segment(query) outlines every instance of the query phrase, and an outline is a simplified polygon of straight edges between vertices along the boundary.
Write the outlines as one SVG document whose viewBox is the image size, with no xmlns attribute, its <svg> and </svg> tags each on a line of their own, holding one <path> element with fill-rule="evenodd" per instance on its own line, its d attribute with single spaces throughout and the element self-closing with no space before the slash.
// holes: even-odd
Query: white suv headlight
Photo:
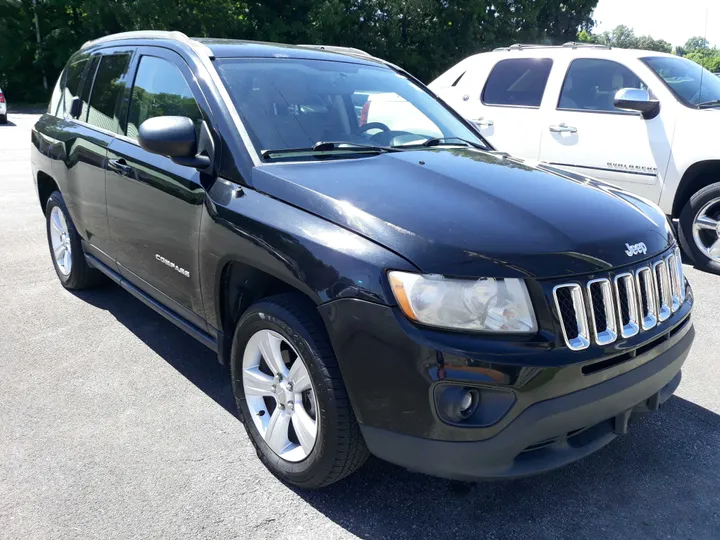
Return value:
<svg viewBox="0 0 720 540">
<path fill-rule="evenodd" d="M 395 297 L 401 309 L 407 317 L 422 324 L 450 329 L 486 332 L 533 333 L 537 331 L 537 325 L 532 306 L 524 281 L 512 278 L 508 279 L 485 278 L 470 280 L 449 279 L 438 275 L 424 275 L 395 271 L 390 271 L 388 277 Z"/>
</svg>

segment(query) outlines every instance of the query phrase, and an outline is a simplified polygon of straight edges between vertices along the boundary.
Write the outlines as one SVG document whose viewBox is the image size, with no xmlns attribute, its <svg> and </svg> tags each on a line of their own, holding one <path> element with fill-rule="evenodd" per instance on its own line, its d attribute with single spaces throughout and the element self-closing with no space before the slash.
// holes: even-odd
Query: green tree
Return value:
<svg viewBox="0 0 720 540">
<path fill-rule="evenodd" d="M 672 53 L 672 45 L 666 41 L 659 39 L 655 39 L 648 35 L 649 36 L 641 36 L 636 39 L 634 46 L 634 48 L 645 50 L 658 51 L 656 52 Z"/>
<path fill-rule="evenodd" d="M 695 51 L 689 53 L 684 57 L 699 64 L 714 73 L 720 72 L 720 51 L 716 49 L 709 49 L 706 51 Z"/>
<path fill-rule="evenodd" d="M 51 86 L 71 54 L 86 41 L 115 32 L 144 29 L 178 30 L 192 36 L 210 36 L 283 42 L 342 45 L 360 48 L 404 67 L 423 80 L 429 80 L 461 59 L 471 54 L 514 43 L 560 43 L 577 39 L 578 30 L 591 31 L 593 24 L 591 16 L 597 0 L 500 0 L 152 0 L 36 0 L 41 38 L 39 47 L 35 33 L 33 0 L 0 0 L 0 84 L 12 100 L 46 100 L 49 96 L 42 83 L 42 72 L 46 73 Z"/>
<path fill-rule="evenodd" d="M 599 39 L 601 43 L 612 47 L 623 48 L 635 48 L 636 46 L 637 39 L 633 30 L 625 25 L 620 25 L 609 31 L 603 32 Z"/>
<path fill-rule="evenodd" d="M 699 36 L 695 36 L 687 40 L 685 44 L 682 48 L 686 53 L 690 53 L 703 50 L 706 50 L 710 48 L 707 39 Z"/>
</svg>

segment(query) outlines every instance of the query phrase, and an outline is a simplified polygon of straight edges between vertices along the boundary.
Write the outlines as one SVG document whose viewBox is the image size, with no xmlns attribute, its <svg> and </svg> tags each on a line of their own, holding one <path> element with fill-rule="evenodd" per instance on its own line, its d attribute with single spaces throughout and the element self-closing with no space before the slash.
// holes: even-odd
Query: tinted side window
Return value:
<svg viewBox="0 0 720 540">
<path fill-rule="evenodd" d="M 489 76 L 482 94 L 483 103 L 489 105 L 504 105 L 530 107 L 539 107 L 541 102 L 552 65 L 552 60 L 547 58 L 524 58 L 504 60 L 497 63 Z"/>
<path fill-rule="evenodd" d="M 92 90 L 94 78 L 100 58 L 98 55 L 92 58 L 88 71 L 85 76 L 81 94 L 82 108 L 79 120 L 86 121 L 88 112 L 88 105 L 90 94 Z"/>
<path fill-rule="evenodd" d="M 126 133 L 129 138 L 137 139 L 139 126 L 147 119 L 159 116 L 182 116 L 189 117 L 198 128 L 202 121 L 202 114 L 182 73 L 177 66 L 166 60 L 150 56 L 143 56 L 139 64 L 131 96 L 127 128 Z"/>
<path fill-rule="evenodd" d="M 115 54 L 103 56 L 100 62 L 92 89 L 88 118 L 88 123 L 110 131 L 116 131 L 118 120 L 115 116 L 115 108 L 118 98 L 125 90 L 127 70 L 130 60 L 130 54 Z"/>
<path fill-rule="evenodd" d="M 69 112 L 71 100 L 78 95 L 84 70 L 88 62 L 88 58 L 86 57 L 74 62 L 68 66 L 65 81 L 65 85 L 63 89 L 63 99 L 62 112 Z"/>
<path fill-rule="evenodd" d="M 565 78 L 558 105 L 558 109 L 565 109 L 613 112 L 620 112 L 614 105 L 614 97 L 616 92 L 623 88 L 630 88 L 649 89 L 639 77 L 623 65 L 613 61 L 598 59 L 577 59 L 571 63 Z"/>
</svg>

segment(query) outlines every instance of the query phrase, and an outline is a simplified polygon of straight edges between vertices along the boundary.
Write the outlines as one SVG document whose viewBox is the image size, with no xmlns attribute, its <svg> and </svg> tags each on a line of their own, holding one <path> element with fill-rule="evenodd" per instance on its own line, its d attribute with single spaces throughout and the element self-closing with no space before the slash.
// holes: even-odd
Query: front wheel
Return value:
<svg viewBox="0 0 720 540">
<path fill-rule="evenodd" d="M 238 323 L 233 341 L 231 367 L 233 388 L 240 416 L 261 461 L 280 479 L 302 488 L 318 488 L 331 484 L 352 473 L 364 463 L 368 454 L 346 392 L 338 366 L 323 325 L 315 308 L 304 297 L 294 294 L 283 294 L 271 297 L 251 306 Z"/>
<path fill-rule="evenodd" d="M 715 273 L 720 275 L 720 182 L 705 187 L 693 195 L 683 209 L 680 216 L 680 241 L 685 252 L 691 256 L 696 266 L 700 269 Z"/>
</svg>

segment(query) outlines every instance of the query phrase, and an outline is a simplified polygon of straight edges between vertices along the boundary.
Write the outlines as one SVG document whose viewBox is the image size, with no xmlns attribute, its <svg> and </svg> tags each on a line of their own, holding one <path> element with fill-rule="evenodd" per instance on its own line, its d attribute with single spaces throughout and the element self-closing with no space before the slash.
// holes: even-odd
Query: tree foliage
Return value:
<svg viewBox="0 0 720 540">
<path fill-rule="evenodd" d="M 636 36 L 632 29 L 624 25 L 620 25 L 610 31 L 606 31 L 601 34 L 597 35 L 584 31 L 578 35 L 579 40 L 586 42 L 606 45 L 611 47 L 649 50 L 668 53 L 672 52 L 672 45 L 666 41 L 659 39 L 655 39 L 648 35 L 642 36 Z"/>
<path fill-rule="evenodd" d="M 318 43 L 357 47 L 402 66 L 426 82 L 464 57 L 477 52 L 517 42 L 534 43 L 558 43 L 575 40 L 579 29 L 592 30 L 591 14 L 598 0 L 406 0 L 119 0 L 38 0 L 35 8 L 33 0 L 0 0 L 0 85 L 13 100 L 45 100 L 49 92 L 43 88 L 43 73 L 51 86 L 70 55 L 86 41 L 115 32 L 144 29 L 178 30 L 192 36 L 208 36 L 296 43 Z M 34 17 L 37 11 L 41 38 L 37 43 Z"/>
<path fill-rule="evenodd" d="M 626 26 L 621 25 L 610 31 L 606 31 L 601 34 L 594 34 L 584 30 L 579 33 L 578 39 L 584 42 L 607 45 L 612 47 L 648 50 L 669 53 L 673 52 L 672 47 L 669 43 L 663 40 L 657 40 L 649 36 L 635 36 L 634 31 Z M 710 71 L 715 73 L 720 72 L 720 49 L 710 46 L 708 40 L 699 36 L 690 38 L 684 45 L 675 48 L 675 54 L 689 59 L 701 65 Z"/>
</svg>

